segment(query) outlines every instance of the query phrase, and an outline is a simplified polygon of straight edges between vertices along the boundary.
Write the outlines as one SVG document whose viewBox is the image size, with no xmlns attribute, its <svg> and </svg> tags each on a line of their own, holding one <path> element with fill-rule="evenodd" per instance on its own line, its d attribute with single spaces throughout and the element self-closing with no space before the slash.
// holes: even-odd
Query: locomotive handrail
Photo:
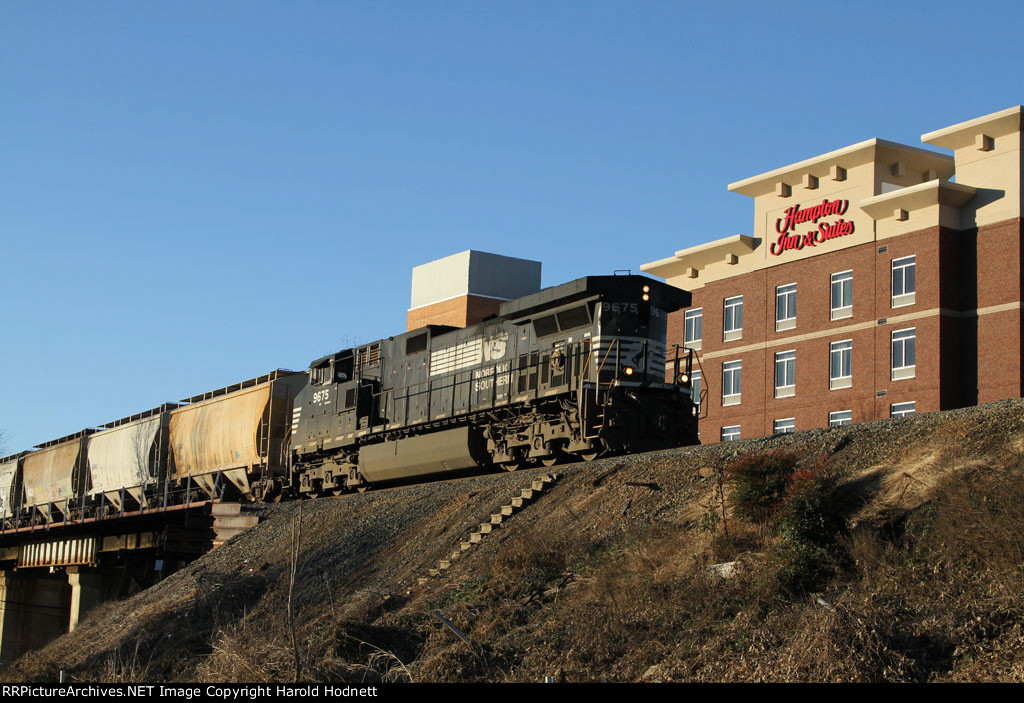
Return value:
<svg viewBox="0 0 1024 703">
<path fill-rule="evenodd" d="M 534 362 L 527 361 L 523 367 L 512 368 L 515 357 L 508 360 L 508 371 L 498 372 L 496 367 L 503 361 L 495 362 L 489 369 L 490 375 L 474 378 L 472 370 L 458 371 L 442 375 L 438 378 L 429 379 L 424 383 L 415 383 L 386 389 L 382 384 L 371 393 L 378 407 L 386 408 L 389 401 L 393 407 L 396 400 L 405 400 L 405 421 L 401 424 L 408 424 L 409 400 L 416 396 L 426 395 L 427 409 L 425 421 L 433 420 L 432 409 L 433 394 L 438 391 L 450 390 L 451 396 L 445 407 L 450 417 L 454 415 L 456 398 L 459 388 L 485 378 L 493 379 L 491 393 L 492 405 L 503 402 L 508 402 L 512 395 L 512 383 L 513 375 L 527 373 L 532 369 L 539 369 L 544 363 L 544 356 L 538 353 L 538 360 Z M 508 378 L 505 399 L 497 399 L 497 380 L 499 376 Z M 424 385 L 425 389 L 411 392 L 412 387 Z M 458 380 L 459 374 L 469 375 L 465 380 Z"/>
<path fill-rule="evenodd" d="M 700 410 L 702 405 L 707 412 L 707 406 L 703 403 L 709 396 L 709 380 L 704 371 L 700 357 L 696 350 L 688 347 L 683 346 L 684 353 L 691 360 L 687 371 L 692 377 L 692 360 L 696 360 L 698 368 L 701 374 L 702 386 L 696 404 L 698 408 L 698 419 L 701 419 Z M 674 373 L 676 377 L 673 382 L 678 378 L 679 372 L 679 362 L 682 356 L 680 353 L 680 345 L 676 344 L 674 347 L 675 355 L 672 360 L 675 366 Z"/>
</svg>

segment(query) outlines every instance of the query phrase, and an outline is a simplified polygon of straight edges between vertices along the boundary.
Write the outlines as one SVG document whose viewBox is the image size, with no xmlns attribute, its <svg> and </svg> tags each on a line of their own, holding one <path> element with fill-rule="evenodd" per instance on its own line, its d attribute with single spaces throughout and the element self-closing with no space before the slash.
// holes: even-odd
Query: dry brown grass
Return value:
<svg viewBox="0 0 1024 703">
<path fill-rule="evenodd" d="M 409 596 L 396 585 L 324 571 L 296 583 L 295 629 L 304 681 L 542 681 L 545 676 L 570 681 L 1024 681 L 1024 443 L 1019 433 L 1003 436 L 979 431 L 979 420 L 960 418 L 936 427 L 932 433 L 863 459 L 830 456 L 831 473 L 814 500 L 784 506 L 767 522 L 748 522 L 733 514 L 726 494 L 724 517 L 715 468 L 668 511 L 668 494 L 625 485 L 651 476 L 629 475 L 625 466 L 601 480 L 580 480 L 567 500 L 542 503 L 457 562 L 451 570 Z M 125 681 L 169 676 L 170 660 L 192 647 L 195 670 L 176 669 L 180 678 L 215 681 L 289 682 L 296 675 L 287 614 L 287 576 L 283 569 L 232 581 L 204 574 L 177 613 L 131 611 L 140 631 L 103 659 L 91 660 L 92 676 Z M 708 568 L 724 562 L 737 562 L 735 575 L 723 579 Z M 468 645 L 433 616 L 436 609 L 472 641 Z M 803 449 L 805 466 L 819 466 L 820 450 Z M 819 541 L 813 527 L 821 524 L 835 533 Z M 156 642 L 170 632 L 182 638 L 170 645 Z M 827 508 L 830 520 L 815 522 Z"/>
<path fill-rule="evenodd" d="M 847 518 L 856 512 L 859 526 L 834 545 L 834 561 L 819 566 L 813 591 L 791 582 L 792 564 L 777 535 L 759 525 L 730 520 L 730 532 L 655 527 L 622 532 L 611 539 L 559 539 L 560 530 L 553 525 L 509 538 L 485 578 L 463 588 L 448 606 L 460 628 L 489 647 L 490 658 L 481 663 L 441 631 L 429 636 L 412 669 L 420 680 L 491 680 L 538 681 L 551 674 L 560 680 L 843 681 L 1020 681 L 1024 670 L 1024 470 L 1017 451 L 990 452 L 985 461 L 964 452 L 963 437 L 971 432 L 969 425 L 930 443 L 927 452 L 909 451 L 898 457 L 904 473 L 887 468 L 885 480 L 860 484 L 851 477 L 837 487 L 834 508 Z M 708 573 L 708 564 L 738 560 L 738 576 L 725 580 Z"/>
</svg>

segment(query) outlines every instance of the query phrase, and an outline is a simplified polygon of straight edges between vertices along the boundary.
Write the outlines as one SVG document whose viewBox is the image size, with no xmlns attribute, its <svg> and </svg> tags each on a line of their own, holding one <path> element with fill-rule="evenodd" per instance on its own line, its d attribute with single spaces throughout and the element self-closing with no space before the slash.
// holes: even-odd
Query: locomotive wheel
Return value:
<svg viewBox="0 0 1024 703">
<path fill-rule="evenodd" d="M 525 465 L 525 461 L 518 461 L 516 462 L 509 462 L 501 464 L 504 469 L 511 472 L 516 471 L 523 467 Z"/>
<path fill-rule="evenodd" d="M 558 454 L 543 458 L 542 457 L 541 462 L 544 467 L 552 467 L 556 465 L 560 461 L 561 457 Z"/>
<path fill-rule="evenodd" d="M 594 460 L 598 458 L 600 454 L 600 450 L 592 450 L 594 451 L 579 452 L 577 455 L 584 461 L 589 462 Z"/>
</svg>

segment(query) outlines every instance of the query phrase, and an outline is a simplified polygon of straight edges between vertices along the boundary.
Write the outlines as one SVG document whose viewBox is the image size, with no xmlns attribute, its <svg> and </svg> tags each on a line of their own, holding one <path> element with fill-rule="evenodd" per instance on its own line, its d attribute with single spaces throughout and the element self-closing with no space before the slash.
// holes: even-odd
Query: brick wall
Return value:
<svg viewBox="0 0 1024 703">
<path fill-rule="evenodd" d="M 471 295 L 466 295 L 410 310 L 407 314 L 407 331 L 418 329 L 429 324 L 465 327 L 481 321 L 487 316 L 498 314 L 502 300 Z"/>
<path fill-rule="evenodd" d="M 704 372 L 701 386 L 709 392 L 700 423 L 702 442 L 717 442 L 723 426 L 740 425 L 743 438 L 771 434 L 776 419 L 794 418 L 796 429 L 827 426 L 831 411 L 850 410 L 854 422 L 890 417 L 891 404 L 914 401 L 919 413 L 1022 395 L 1022 330 L 1020 305 L 1024 255 L 1020 243 L 1020 219 L 965 232 L 934 227 L 713 282 L 694 291 L 692 308 L 703 308 L 703 331 L 700 355 Z M 892 380 L 892 331 L 915 329 L 915 368 L 913 378 Z M 916 289 L 913 304 L 892 307 L 892 260 L 915 255 Z M 830 342 L 852 339 L 852 387 L 829 390 Z M 853 270 L 853 316 L 831 321 L 830 274 Z M 796 351 L 795 396 L 775 398 L 774 362 L 776 352 Z M 775 331 L 776 286 L 797 283 L 796 326 L 790 329 Z M 743 295 L 743 338 L 725 343 L 723 336 L 723 299 Z M 722 365 L 734 360 L 742 361 L 742 393 L 739 405 L 722 406 Z M 683 344 L 685 310 L 669 315 L 669 344 Z"/>
</svg>

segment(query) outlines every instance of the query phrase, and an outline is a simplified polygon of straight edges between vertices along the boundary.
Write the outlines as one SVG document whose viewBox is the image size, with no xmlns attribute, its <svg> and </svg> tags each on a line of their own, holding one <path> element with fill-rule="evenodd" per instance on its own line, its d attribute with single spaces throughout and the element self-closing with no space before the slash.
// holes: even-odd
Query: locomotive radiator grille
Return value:
<svg viewBox="0 0 1024 703">
<path fill-rule="evenodd" d="M 432 352 L 430 358 L 430 377 L 450 373 L 480 365 L 482 357 L 482 339 L 477 339 L 446 347 Z"/>
</svg>

